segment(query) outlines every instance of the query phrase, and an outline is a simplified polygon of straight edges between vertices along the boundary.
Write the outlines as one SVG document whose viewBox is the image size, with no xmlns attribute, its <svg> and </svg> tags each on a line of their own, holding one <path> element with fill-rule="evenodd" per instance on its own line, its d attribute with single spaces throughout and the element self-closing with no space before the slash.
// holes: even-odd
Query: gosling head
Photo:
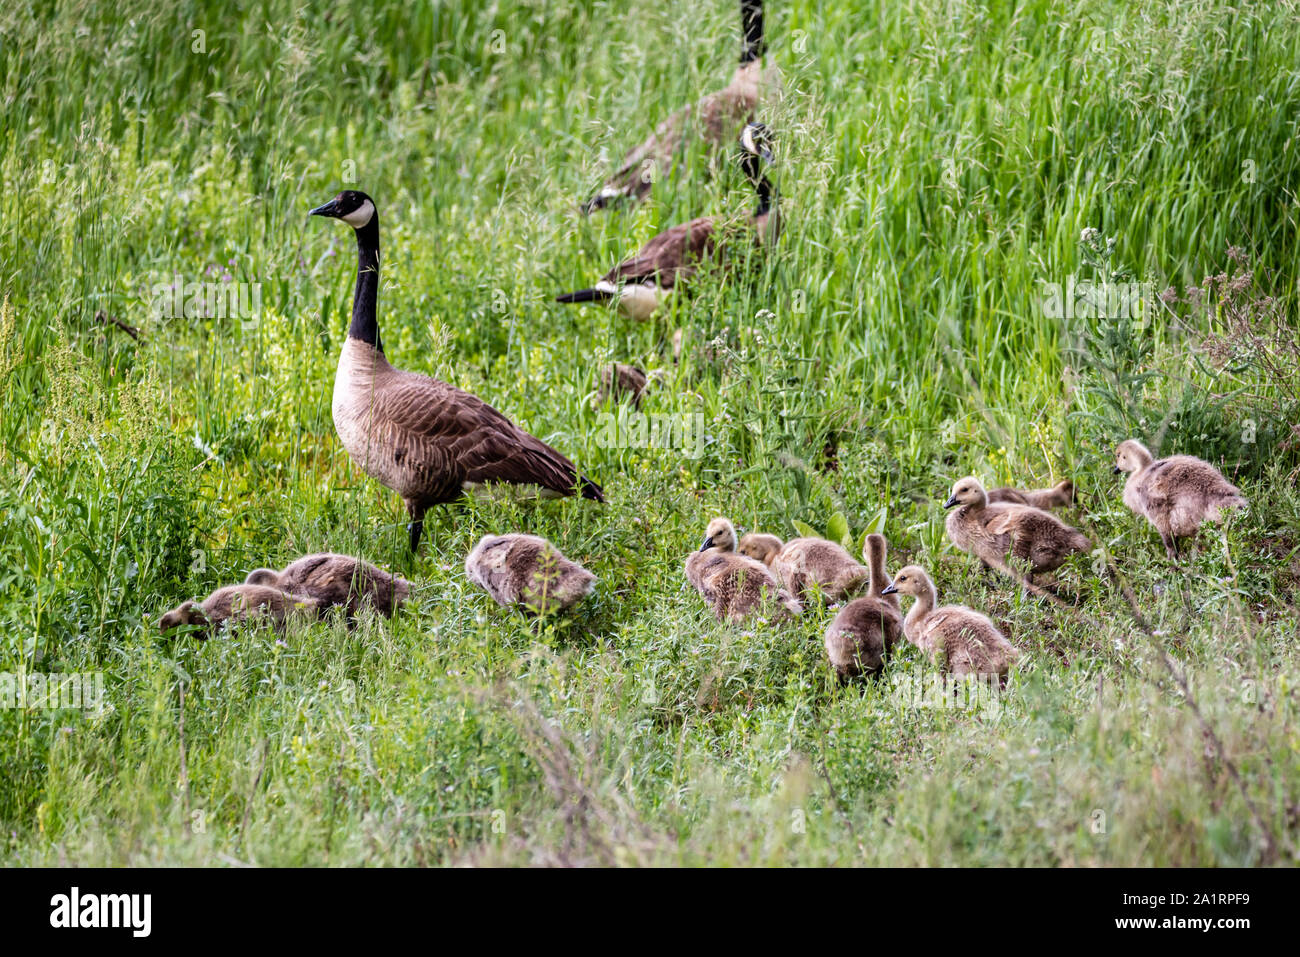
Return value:
<svg viewBox="0 0 1300 957">
<path fill-rule="evenodd" d="M 245 584 L 252 585 L 260 585 L 273 587 L 277 585 L 279 581 L 279 573 L 273 569 L 263 568 L 258 568 L 246 575 Z"/>
<path fill-rule="evenodd" d="M 863 557 L 867 562 L 869 566 L 874 562 L 878 562 L 883 566 L 886 557 L 887 543 L 883 535 L 876 533 L 871 533 L 866 538 L 863 550 Z"/>
<path fill-rule="evenodd" d="M 164 634 L 184 625 L 197 624 L 207 624 L 207 620 L 200 605 L 193 601 L 187 601 L 176 608 L 162 615 L 159 621 L 159 630 Z"/>
<path fill-rule="evenodd" d="M 883 589 L 882 594 L 887 595 L 897 593 L 908 595 L 917 596 L 927 593 L 933 589 L 933 585 L 926 571 L 919 566 L 910 565 L 903 568 L 896 574 L 892 583 Z"/>
<path fill-rule="evenodd" d="M 376 210 L 373 200 L 363 192 L 352 190 L 345 190 L 330 201 L 310 211 L 310 215 L 340 219 L 358 231 L 375 220 Z"/>
<path fill-rule="evenodd" d="M 944 503 L 945 510 L 958 505 L 987 504 L 987 493 L 979 480 L 972 476 L 967 476 L 954 483 L 950 497 Z"/>
<path fill-rule="evenodd" d="M 782 542 L 776 535 L 757 533 L 750 533 L 741 537 L 737 546 L 737 551 L 741 554 L 763 563 L 768 564 L 782 546 Z"/>
<path fill-rule="evenodd" d="M 708 525 L 705 538 L 699 551 L 704 551 L 715 547 L 725 551 L 733 550 L 737 541 L 736 531 L 731 521 L 723 517 L 719 517 L 712 520 Z"/>
<path fill-rule="evenodd" d="M 1135 439 L 1130 439 L 1120 443 L 1116 450 L 1116 463 L 1113 470 L 1114 474 L 1125 473 L 1130 473 L 1141 470 L 1151 463 L 1153 459 L 1151 452 L 1140 442 Z"/>
</svg>

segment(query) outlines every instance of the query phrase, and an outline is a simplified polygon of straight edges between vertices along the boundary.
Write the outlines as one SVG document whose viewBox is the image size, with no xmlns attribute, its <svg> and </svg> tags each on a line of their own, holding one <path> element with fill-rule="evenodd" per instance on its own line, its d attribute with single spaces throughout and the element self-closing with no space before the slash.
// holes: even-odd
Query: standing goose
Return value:
<svg viewBox="0 0 1300 957">
<path fill-rule="evenodd" d="M 670 228 L 654 237 L 632 258 L 614 267 L 593 287 L 563 294 L 557 297 L 556 302 L 577 304 L 615 302 L 622 313 L 635 320 L 645 320 L 654 314 L 678 282 L 689 280 L 701 265 L 714 258 L 729 227 L 740 226 L 752 231 L 755 243 L 761 246 L 774 242 L 779 231 L 779 211 L 774 201 L 773 189 L 763 170 L 763 165 L 772 161 L 770 132 L 762 123 L 749 123 L 744 127 L 740 139 L 739 162 L 746 176 L 756 189 L 759 203 L 753 214 L 741 223 L 719 217 L 702 217 Z"/>
<path fill-rule="evenodd" d="M 739 65 L 728 87 L 702 98 L 696 105 L 682 108 L 660 123 L 650 138 L 629 152 L 618 169 L 606 181 L 596 195 L 582 207 L 585 214 L 622 201 L 638 202 L 649 194 L 655 178 L 664 176 L 692 133 L 697 133 L 704 142 L 720 148 L 733 139 L 743 123 L 750 119 L 765 93 L 777 83 L 776 74 L 763 75 L 762 60 L 765 49 L 762 0 L 740 0 L 741 17 L 744 41 Z"/>
<path fill-rule="evenodd" d="M 337 369 L 332 405 L 335 429 L 353 461 L 364 471 L 403 497 L 410 519 L 410 549 L 415 552 L 421 539 L 423 515 L 430 506 L 450 502 L 481 484 L 498 482 L 541 487 L 544 497 L 564 496 L 579 490 L 583 497 L 603 502 L 601 487 L 578 473 L 572 463 L 557 451 L 523 430 L 478 397 L 433 378 L 396 369 L 386 360 L 376 316 L 380 255 L 378 215 L 373 200 L 363 192 L 348 190 L 310 213 L 342 220 L 355 230 L 359 259 L 351 323 Z"/>
<path fill-rule="evenodd" d="M 1123 442 L 1116 449 L 1115 473 L 1130 473 L 1123 490 L 1123 502 L 1134 512 L 1145 517 L 1158 531 L 1171 559 L 1177 559 L 1177 538 L 1194 536 L 1203 521 L 1220 522 L 1225 510 L 1244 508 L 1249 504 L 1238 488 L 1233 485 L 1210 463 L 1192 456 L 1176 455 L 1156 460 L 1148 448 L 1134 438 Z"/>
</svg>

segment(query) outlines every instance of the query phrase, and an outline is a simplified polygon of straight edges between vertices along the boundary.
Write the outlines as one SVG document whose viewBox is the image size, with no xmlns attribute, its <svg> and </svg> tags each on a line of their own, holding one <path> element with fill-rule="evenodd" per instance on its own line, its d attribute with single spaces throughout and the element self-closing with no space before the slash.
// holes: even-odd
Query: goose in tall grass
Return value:
<svg viewBox="0 0 1300 957">
<path fill-rule="evenodd" d="M 762 123 L 749 123 L 744 127 L 740 139 L 739 160 L 747 178 L 755 187 L 759 203 L 752 215 L 741 221 L 719 217 L 702 217 L 670 228 L 651 239 L 634 257 L 615 266 L 595 286 L 556 296 L 559 303 L 574 304 L 614 302 L 621 313 L 635 320 L 645 320 L 654 315 L 676 287 L 690 279 L 702 265 L 715 260 L 728 243 L 732 230 L 751 234 L 753 242 L 761 246 L 775 241 L 779 228 L 779 213 L 771 183 L 763 172 L 763 165 L 772 161 L 770 133 Z"/>
<path fill-rule="evenodd" d="M 535 614 L 548 614 L 566 610 L 595 591 L 596 577 L 581 565 L 567 558 L 545 538 L 533 535 L 513 533 L 504 535 L 485 535 L 467 557 L 465 564 L 467 577 L 487 592 L 502 607 L 519 606 Z"/>
<path fill-rule="evenodd" d="M 954 483 L 951 495 L 944 504 L 945 509 L 954 509 L 945 522 L 950 540 L 959 548 L 975 556 L 987 565 L 1006 571 L 1005 559 L 1009 554 L 1029 565 L 1029 582 L 1037 574 L 1054 571 L 1073 555 L 1090 550 L 1092 544 L 1085 536 L 1050 513 L 1030 506 L 1007 503 L 990 504 L 986 490 L 976 477 L 968 476 Z"/>
<path fill-rule="evenodd" d="M 779 84 L 774 70 L 764 71 L 762 61 L 765 50 L 762 0 L 740 0 L 741 17 L 744 39 L 740 63 L 728 87 L 704 97 L 695 105 L 682 108 L 660 123 L 650 138 L 629 152 L 621 164 L 583 209 L 587 213 L 624 201 L 638 202 L 648 195 L 656 178 L 666 175 L 675 159 L 693 135 L 720 149 L 732 141 L 746 121 L 751 119 L 760 101 Z"/>
<path fill-rule="evenodd" d="M 255 584 L 240 584 L 219 588 L 201 602 L 187 601 L 163 615 L 159 622 L 160 631 L 166 633 L 181 626 L 193 626 L 194 638 L 205 640 L 216 632 L 224 622 L 231 622 L 232 626 L 256 619 L 268 619 L 278 631 L 282 631 L 290 617 L 297 615 L 308 620 L 318 617 L 323 609 L 321 602 L 310 596 L 285 592 L 278 588 Z"/>
<path fill-rule="evenodd" d="M 890 585 L 884 589 L 884 595 L 901 594 L 914 596 L 915 600 L 903 621 L 903 633 L 910 642 L 923 650 L 950 675 L 997 675 L 1003 685 L 1009 669 L 1021 656 L 1021 652 L 1012 645 L 988 617 L 966 606 L 956 605 L 939 606 L 936 587 L 925 569 L 912 565 L 900 570 Z"/>
<path fill-rule="evenodd" d="M 248 574 L 244 584 L 266 586 L 316 599 L 323 608 L 342 607 L 350 618 L 355 618 L 364 605 L 369 605 L 384 617 L 391 617 L 397 607 L 410 595 L 411 583 L 405 579 L 367 562 L 348 555 L 329 553 L 316 553 L 299 558 L 280 571 L 261 567 Z"/>
<path fill-rule="evenodd" d="M 1203 521 L 1220 522 L 1226 510 L 1245 509 L 1249 501 L 1212 464 L 1193 456 L 1176 455 L 1156 460 L 1146 446 L 1136 439 L 1123 441 L 1116 449 L 1115 473 L 1129 473 L 1123 492 L 1123 501 L 1133 512 L 1146 518 L 1157 530 L 1170 558 L 1176 560 L 1178 553 L 1177 538 L 1194 536 Z"/>
<path fill-rule="evenodd" d="M 1071 480 L 1063 480 L 1051 488 L 1039 489 L 1021 489 L 1010 487 L 1001 487 L 988 490 L 988 499 L 991 504 L 1002 502 L 1029 506 L 1044 510 L 1072 506 L 1075 496 L 1075 486 Z"/>
<path fill-rule="evenodd" d="M 710 605 L 719 621 L 741 622 L 769 605 L 776 605 L 775 620 L 802 613 L 802 603 L 783 588 L 765 564 L 735 552 L 737 540 L 735 528 L 727 518 L 719 517 L 710 521 L 702 547 L 687 558 L 684 568 L 687 579 Z"/>
<path fill-rule="evenodd" d="M 586 498 L 603 502 L 602 488 L 576 471 L 572 462 L 544 442 L 527 433 L 478 397 L 434 378 L 393 368 L 386 357 L 376 316 L 380 261 L 379 218 L 374 201 L 363 192 L 346 190 L 310 214 L 339 219 L 354 229 L 358 248 L 358 267 L 351 322 L 337 368 L 332 406 L 334 424 L 344 447 L 358 467 L 401 496 L 410 516 L 409 543 L 413 552 L 419 547 L 425 511 L 491 482 L 538 487 L 545 498 L 579 493 Z"/>
<path fill-rule="evenodd" d="M 841 682 L 862 675 L 877 675 L 882 671 L 885 659 L 901 634 L 901 614 L 897 594 L 884 594 L 890 582 L 886 569 L 887 543 L 883 536 L 874 533 L 868 536 L 864 553 L 869 571 L 869 579 L 865 594 L 850 601 L 836 615 L 824 634 L 824 645 L 828 659 Z"/>
</svg>

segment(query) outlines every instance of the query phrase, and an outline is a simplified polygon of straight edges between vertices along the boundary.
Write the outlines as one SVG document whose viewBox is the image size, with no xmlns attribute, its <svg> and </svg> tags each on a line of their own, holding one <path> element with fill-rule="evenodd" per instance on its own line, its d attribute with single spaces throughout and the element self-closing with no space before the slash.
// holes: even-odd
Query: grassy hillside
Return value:
<svg viewBox="0 0 1300 957">
<path fill-rule="evenodd" d="M 508 863 L 1225 865 L 1294 863 L 1300 838 L 1300 660 L 1294 591 L 1300 578 L 1300 348 L 1297 344 L 1300 12 L 1293 0 L 1129 4 L 1115 0 L 773 2 L 767 32 L 785 92 L 761 117 L 775 129 L 785 235 L 754 268 L 709 276 L 651 323 L 555 304 L 670 223 L 753 205 L 742 176 L 695 149 L 639 208 L 583 219 L 576 211 L 614 161 L 671 110 L 728 81 L 740 44 L 731 0 L 467 2 L 33 2 L 0 15 L 0 672 L 103 673 L 105 712 L 0 708 L 0 820 L 13 864 L 382 864 Z M 985 609 L 1029 656 L 996 709 L 944 709 L 902 693 L 929 673 L 923 654 L 904 646 L 879 684 L 840 690 L 822 656 L 823 606 L 789 627 L 718 625 L 680 571 L 713 515 L 789 537 L 797 520 L 825 530 L 840 512 L 856 539 L 883 513 L 892 570 L 913 560 L 932 569 L 943 599 Z M 351 231 L 305 213 L 350 185 L 378 200 L 385 248 L 379 319 L 391 361 L 473 391 L 572 458 L 605 487 L 609 503 L 477 501 L 429 513 L 420 555 L 409 557 L 400 500 L 353 467 L 334 434 L 329 402 L 356 270 Z M 263 566 L 322 549 L 357 552 L 413 578 L 417 597 L 399 617 L 197 642 L 158 637 L 159 613 Z M 971 472 L 993 485 L 1074 478 L 1082 499 L 1067 515 L 1100 546 L 1060 575 L 1077 611 L 1028 598 L 946 542 L 941 505 L 953 480 Z M 1111 450 L 1126 437 L 1215 461 L 1253 502 L 1226 530 L 1208 529 L 1176 569 L 1152 529 L 1122 506 Z M 499 609 L 464 577 L 463 557 L 483 533 L 541 533 L 600 577 L 598 594 L 566 619 L 538 621 Z M 610 359 L 663 371 L 642 411 L 703 416 L 702 451 L 609 447 L 594 393 Z M 178 281 L 259 284 L 256 321 L 159 316 L 155 288 Z M 1100 280 L 1149 284 L 1142 314 L 1124 319 L 1052 316 L 1049 285 Z M 1125 585 L 1154 636 L 1135 625 Z"/>
</svg>

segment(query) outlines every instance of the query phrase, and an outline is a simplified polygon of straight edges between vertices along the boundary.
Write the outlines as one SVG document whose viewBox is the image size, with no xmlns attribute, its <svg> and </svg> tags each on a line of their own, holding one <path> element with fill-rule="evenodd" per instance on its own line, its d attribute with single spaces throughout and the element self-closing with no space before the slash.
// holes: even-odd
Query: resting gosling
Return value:
<svg viewBox="0 0 1300 957">
<path fill-rule="evenodd" d="M 364 604 L 368 604 L 385 617 L 391 617 L 397 607 L 410 595 L 411 583 L 405 579 L 352 556 L 332 553 L 318 553 L 299 558 L 280 571 L 264 568 L 251 571 L 244 581 L 249 585 L 263 585 L 317 599 L 323 609 L 339 606 L 345 608 L 348 618 L 355 618 Z"/>
<path fill-rule="evenodd" d="M 734 550 L 737 542 L 734 526 L 728 519 L 719 517 L 710 521 L 702 547 L 687 558 L 684 566 L 687 579 L 711 606 L 718 621 L 740 622 L 763 607 L 769 601 L 774 601 L 780 606 L 771 620 L 779 620 L 802 613 L 802 604 L 782 587 L 770 570 L 760 562 L 739 554 Z"/>
<path fill-rule="evenodd" d="M 568 559 L 545 538 L 526 534 L 512 533 L 499 536 L 485 535 L 468 555 L 465 564 L 466 573 L 470 580 L 485 589 L 496 602 L 504 607 L 519 606 L 534 614 L 542 615 L 565 611 L 595 591 L 596 577 L 581 565 Z"/>
<path fill-rule="evenodd" d="M 556 497 L 580 493 L 584 498 L 604 502 L 602 488 L 578 472 L 565 456 L 522 429 L 478 397 L 439 380 L 392 367 L 385 354 L 376 315 L 380 262 L 379 219 L 373 199 L 361 191 L 347 190 L 309 214 L 339 219 L 354 229 L 359 252 L 351 323 L 339 358 L 332 399 L 333 420 L 340 439 L 352 460 L 365 472 L 401 496 L 410 517 L 409 550 L 417 551 L 427 508 L 455 500 L 488 482 L 539 487 L 543 496 Z"/>
<path fill-rule="evenodd" d="M 811 597 L 814 585 L 818 586 L 831 602 L 840 602 L 861 588 L 870 575 L 868 569 L 857 561 L 838 543 L 815 537 L 800 537 L 784 543 L 774 535 L 749 533 L 740 540 L 738 551 L 767 565 L 787 589 L 805 602 Z"/>
<path fill-rule="evenodd" d="M 1220 522 L 1225 509 L 1247 508 L 1248 500 L 1213 465 L 1194 456 L 1176 455 L 1154 461 L 1151 452 L 1139 441 L 1131 439 L 1123 442 L 1116 449 L 1115 473 L 1129 473 L 1123 492 L 1123 501 L 1132 511 L 1147 518 L 1159 533 L 1170 558 L 1176 560 L 1178 553 L 1177 538 L 1194 536 L 1203 521 Z"/>
<path fill-rule="evenodd" d="M 283 631 L 287 619 L 296 612 L 309 619 L 318 618 L 322 609 L 319 600 L 305 595 L 288 593 L 276 588 L 253 584 L 242 584 L 218 588 L 200 604 L 190 600 L 163 615 L 158 624 L 163 634 L 182 625 L 202 626 L 193 636 L 204 641 L 226 621 L 238 624 L 257 617 L 267 617 L 278 631 Z"/>
<path fill-rule="evenodd" d="M 1091 547 L 1090 540 L 1049 513 L 1029 506 L 1004 503 L 990 504 L 985 490 L 977 478 L 969 476 L 954 483 L 951 495 L 944 504 L 944 509 L 957 508 L 948 517 L 945 524 L 950 540 L 959 548 L 979 558 L 986 565 L 1005 570 L 1005 559 L 1009 553 L 1029 566 L 1029 580 L 1032 585 L 1034 575 L 1056 570 L 1073 554 L 1087 552 Z"/>
<path fill-rule="evenodd" d="M 897 594 L 883 594 L 890 581 L 886 569 L 886 540 L 881 534 L 870 534 L 867 539 L 864 555 L 869 571 L 869 582 L 866 594 L 851 601 L 840 610 L 825 633 L 824 644 L 828 658 L 841 682 L 863 674 L 875 676 L 883 670 L 885 656 L 890 653 L 901 632 L 901 614 Z"/>
<path fill-rule="evenodd" d="M 886 595 L 898 593 L 916 597 L 903 622 L 905 638 L 924 651 L 950 675 L 997 675 L 1004 686 L 1009 667 L 1021 657 L 1021 652 L 1007 640 L 988 617 L 966 606 L 952 605 L 937 607 L 937 591 L 927 572 L 921 567 L 913 565 L 902 569 L 884 591 Z"/>
<path fill-rule="evenodd" d="M 988 499 L 990 503 L 1007 503 L 1025 505 L 1045 510 L 1061 507 L 1068 507 L 1074 503 L 1075 487 L 1071 480 L 1063 480 L 1051 488 L 1041 489 L 1018 489 L 1010 487 L 1000 487 L 988 491 Z"/>
</svg>

